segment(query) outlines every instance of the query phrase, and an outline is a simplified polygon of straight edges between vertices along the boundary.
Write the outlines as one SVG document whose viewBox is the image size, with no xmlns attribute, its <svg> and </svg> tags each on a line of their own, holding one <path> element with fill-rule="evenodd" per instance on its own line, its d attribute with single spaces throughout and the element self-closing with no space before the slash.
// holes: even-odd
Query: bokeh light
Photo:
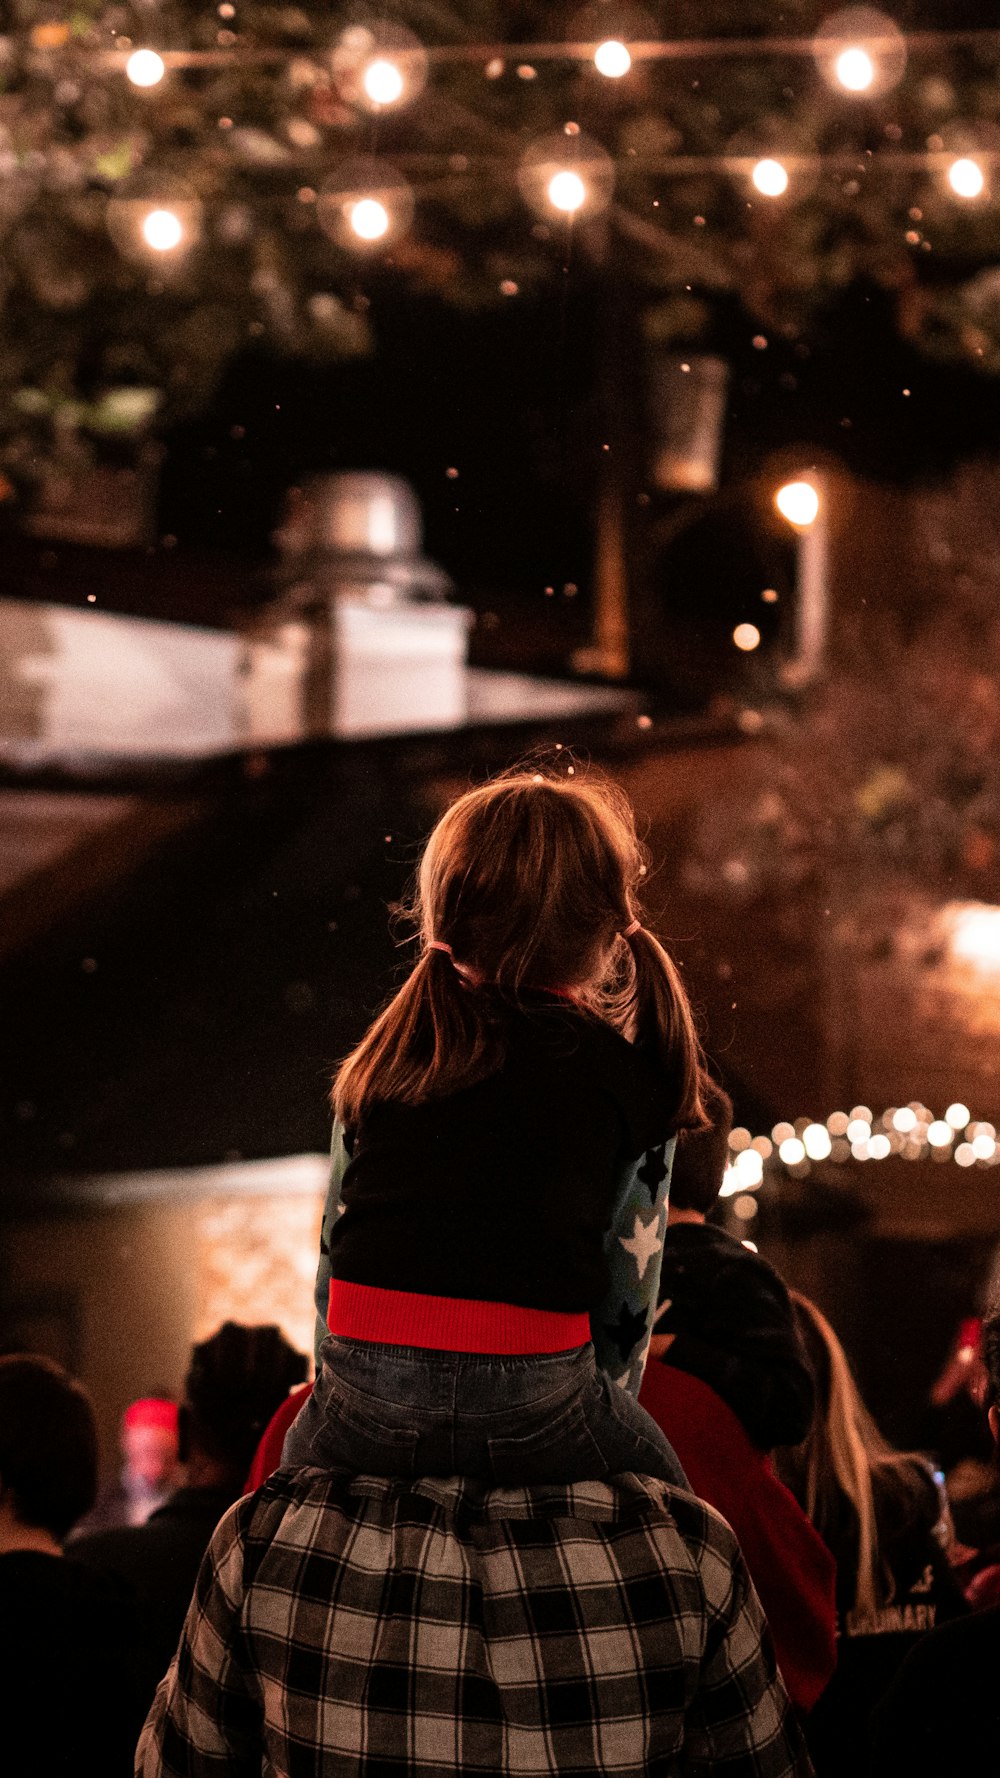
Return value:
<svg viewBox="0 0 1000 1778">
<path fill-rule="evenodd" d="M 756 626 L 747 621 L 736 626 L 732 633 L 732 640 L 736 647 L 743 652 L 751 652 L 757 648 L 761 641 L 761 633 Z"/>
<path fill-rule="evenodd" d="M 164 78 L 166 67 L 164 60 L 158 53 L 147 48 L 134 50 L 127 60 L 125 70 L 127 77 L 132 84 L 141 88 L 149 88 L 156 85 Z"/>
<path fill-rule="evenodd" d="M 348 215 L 349 224 L 354 234 L 364 241 L 373 242 L 382 238 L 388 233 L 390 226 L 389 212 L 383 204 L 374 198 L 361 198 L 349 206 Z"/>
<path fill-rule="evenodd" d="M 837 81 L 847 91 L 858 93 L 869 90 L 875 82 L 876 66 L 868 52 L 861 45 L 854 45 L 842 50 L 835 59 L 834 70 Z"/>
<path fill-rule="evenodd" d="M 582 178 L 571 169 L 561 169 L 550 177 L 547 188 L 548 198 L 553 207 L 565 214 L 572 214 L 582 208 L 587 198 L 587 188 Z"/>
<path fill-rule="evenodd" d="M 821 1160 L 826 1158 L 830 1155 L 832 1146 L 830 1135 L 825 1125 L 818 1123 L 810 1123 L 804 1131 L 801 1140 L 807 1156 L 814 1160 Z"/>
<path fill-rule="evenodd" d="M 400 67 L 393 61 L 384 57 L 378 57 L 366 64 L 362 78 L 362 87 L 369 100 L 377 106 L 384 107 L 397 103 L 404 95 L 405 83 Z"/>
<path fill-rule="evenodd" d="M 819 495 L 813 484 L 804 480 L 798 480 L 781 485 L 775 496 L 775 504 L 778 510 L 789 523 L 799 527 L 807 527 L 815 521 L 819 511 Z"/>
<path fill-rule="evenodd" d="M 609 39 L 598 45 L 594 55 L 594 64 L 598 71 L 607 78 L 618 79 L 628 73 L 632 64 L 631 54 L 625 44 L 616 39 Z"/>
<path fill-rule="evenodd" d="M 147 213 L 141 224 L 141 233 L 147 245 L 158 253 L 172 251 L 180 245 L 184 237 L 184 230 L 180 218 L 174 211 L 164 208 L 156 208 Z"/>
<path fill-rule="evenodd" d="M 788 173 L 780 161 L 772 158 L 764 158 L 756 163 L 751 174 L 752 183 L 758 192 L 767 197 L 779 197 L 787 190 L 789 182 Z"/>
<path fill-rule="evenodd" d="M 979 164 L 973 158 L 963 157 L 954 161 L 948 169 L 948 181 L 955 194 L 964 199 L 972 199 L 978 197 L 984 189 L 985 177 Z"/>
</svg>

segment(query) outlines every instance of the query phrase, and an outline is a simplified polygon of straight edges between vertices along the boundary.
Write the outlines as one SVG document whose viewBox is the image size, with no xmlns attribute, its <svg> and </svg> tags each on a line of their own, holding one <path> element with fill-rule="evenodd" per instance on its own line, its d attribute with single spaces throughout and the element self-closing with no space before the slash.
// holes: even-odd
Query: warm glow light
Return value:
<svg viewBox="0 0 1000 1778">
<path fill-rule="evenodd" d="M 845 1133 L 848 1139 L 852 1144 L 868 1142 L 871 1136 L 871 1121 L 854 1118 L 849 1122 Z"/>
<path fill-rule="evenodd" d="M 944 1148 L 950 1145 L 953 1138 L 953 1131 L 949 1123 L 943 1120 L 934 1120 L 927 1130 L 927 1141 L 932 1148 Z"/>
<path fill-rule="evenodd" d="M 871 56 L 861 46 L 852 46 L 845 49 L 835 58 L 834 69 L 838 82 L 847 90 L 853 92 L 862 92 L 868 90 L 875 80 L 876 68 Z"/>
<path fill-rule="evenodd" d="M 908 1134 L 915 1129 L 917 1122 L 917 1115 L 910 1107 L 902 1107 L 895 1112 L 892 1119 L 893 1126 L 899 1133 Z"/>
<path fill-rule="evenodd" d="M 965 1129 L 969 1122 L 971 1114 L 968 1108 L 960 1102 L 955 1102 L 948 1107 L 945 1114 L 945 1119 L 948 1125 L 954 1130 Z"/>
<path fill-rule="evenodd" d="M 368 63 L 364 71 L 362 82 L 365 94 L 374 105 L 387 106 L 396 103 L 403 95 L 405 82 L 401 71 L 396 63 L 386 58 L 380 57 Z"/>
<path fill-rule="evenodd" d="M 732 1208 L 736 1217 L 743 1221 L 750 1221 L 758 1214 L 758 1207 L 753 1197 L 748 1195 L 741 1195 L 735 1199 Z"/>
<path fill-rule="evenodd" d="M 968 199 L 975 198 L 982 193 L 985 182 L 984 175 L 978 163 L 970 158 L 960 158 L 953 162 L 948 171 L 948 181 L 956 195 Z"/>
<path fill-rule="evenodd" d="M 587 197 L 586 187 L 579 175 L 572 171 L 564 169 L 552 175 L 548 183 L 547 194 L 550 202 L 557 210 L 571 215 L 581 208 Z"/>
<path fill-rule="evenodd" d="M 806 1127 L 801 1138 L 806 1153 L 809 1158 L 815 1160 L 821 1160 L 827 1158 L 831 1152 L 832 1145 L 829 1133 L 824 1124 L 812 1123 Z"/>
<path fill-rule="evenodd" d="M 944 919 L 949 931 L 948 943 L 950 952 L 955 959 L 974 965 L 981 971 L 993 975 L 1000 970 L 1000 908 L 985 903 L 949 904 L 944 911 Z"/>
<path fill-rule="evenodd" d="M 786 1166 L 790 1166 L 798 1164 L 806 1158 L 806 1152 L 802 1141 L 795 1137 L 791 1137 L 781 1142 L 779 1149 L 779 1157 Z"/>
<path fill-rule="evenodd" d="M 600 73 L 609 78 L 619 78 L 627 74 L 631 67 L 632 60 L 629 50 L 622 42 L 612 39 L 601 43 L 595 51 L 594 60 L 595 66 Z"/>
<path fill-rule="evenodd" d="M 166 70 L 165 63 L 161 56 L 151 49 L 137 49 L 128 58 L 125 68 L 126 75 L 130 82 L 140 88 L 149 88 L 159 83 L 164 77 Z"/>
<path fill-rule="evenodd" d="M 759 646 L 761 639 L 760 631 L 753 624 L 747 622 L 737 625 L 732 634 L 732 640 L 738 649 L 745 652 L 751 652 Z"/>
<path fill-rule="evenodd" d="M 968 1143 L 962 1143 L 957 1147 L 954 1157 L 957 1164 L 963 1167 L 972 1166 L 976 1158 L 973 1146 Z"/>
<path fill-rule="evenodd" d="M 143 220 L 141 230 L 144 239 L 148 246 L 159 252 L 170 251 L 179 245 L 183 237 L 183 229 L 180 219 L 173 211 L 166 209 L 154 209 L 147 214 Z"/>
<path fill-rule="evenodd" d="M 799 480 L 782 485 L 775 495 L 775 503 L 779 511 L 791 524 L 801 527 L 807 527 L 813 523 L 819 512 L 819 496 L 815 487 L 807 481 Z"/>
<path fill-rule="evenodd" d="M 879 1160 L 887 1157 L 891 1150 L 891 1144 L 888 1136 L 880 1134 L 873 1137 L 869 1145 L 869 1155 L 871 1159 Z"/>
<path fill-rule="evenodd" d="M 747 1149 L 737 1156 L 733 1169 L 737 1176 L 743 1189 L 751 1190 L 763 1180 L 763 1159 L 755 1149 Z"/>
<path fill-rule="evenodd" d="M 349 207 L 348 218 L 351 229 L 361 240 L 374 241 L 383 237 L 388 231 L 390 224 L 389 214 L 384 205 L 372 198 L 365 198 L 357 201 Z"/>
<path fill-rule="evenodd" d="M 991 1160 L 996 1153 L 996 1141 L 986 1133 L 975 1136 L 972 1145 L 973 1152 L 976 1158 L 982 1160 Z"/>
<path fill-rule="evenodd" d="M 781 162 L 774 159 L 766 158 L 756 163 L 751 174 L 752 183 L 762 195 L 770 197 L 780 197 L 787 189 L 789 182 L 788 174 Z"/>
</svg>

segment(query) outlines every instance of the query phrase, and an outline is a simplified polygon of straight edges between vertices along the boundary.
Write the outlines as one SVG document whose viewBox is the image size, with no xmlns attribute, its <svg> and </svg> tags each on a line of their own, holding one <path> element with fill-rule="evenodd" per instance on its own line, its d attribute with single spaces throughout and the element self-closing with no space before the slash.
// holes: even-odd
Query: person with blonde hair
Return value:
<svg viewBox="0 0 1000 1778">
<path fill-rule="evenodd" d="M 332 1179 L 317 1284 L 322 1360 L 316 1388 L 287 1436 L 283 1461 L 392 1476 L 459 1474 L 502 1486 L 597 1480 L 629 1469 L 683 1484 L 683 1474 L 665 1437 L 635 1401 L 655 1306 L 673 1140 L 679 1129 L 702 1126 L 700 1047 L 678 968 L 643 920 L 638 900 L 647 867 L 627 798 L 602 775 L 518 770 L 466 792 L 443 813 L 424 849 L 413 908 L 419 950 L 409 976 L 336 1075 Z"/>
<path fill-rule="evenodd" d="M 945 1554 L 952 1535 L 946 1502 L 929 1460 L 917 1453 L 896 1452 L 885 1440 L 861 1398 L 842 1345 L 828 1320 L 810 1299 L 794 1291 L 790 1295 L 815 1386 L 816 1409 L 809 1432 L 799 1446 L 779 1448 L 774 1455 L 776 1471 L 798 1500 L 837 1559 L 838 1671 L 808 1719 L 807 1736 L 818 1776 L 864 1773 L 869 1715 L 909 1650 L 934 1625 L 967 1609 Z"/>
</svg>

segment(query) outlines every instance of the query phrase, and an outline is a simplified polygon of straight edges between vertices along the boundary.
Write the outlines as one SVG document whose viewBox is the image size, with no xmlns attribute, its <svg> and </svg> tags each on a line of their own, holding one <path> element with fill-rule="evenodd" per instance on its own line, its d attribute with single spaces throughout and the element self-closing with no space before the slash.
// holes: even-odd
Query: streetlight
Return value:
<svg viewBox="0 0 1000 1778">
<path fill-rule="evenodd" d="M 948 169 L 948 181 L 955 194 L 964 199 L 974 199 L 982 193 L 985 183 L 985 179 L 982 169 L 977 161 L 967 156 L 954 161 Z"/>
<path fill-rule="evenodd" d="M 632 65 L 632 57 L 626 45 L 617 39 L 608 39 L 598 45 L 594 55 L 594 63 L 597 71 L 607 78 L 618 79 L 628 73 Z"/>
<path fill-rule="evenodd" d="M 125 73 L 131 83 L 140 88 L 150 88 L 158 84 L 165 76 L 166 65 L 162 57 L 156 52 L 147 48 L 141 48 L 134 51 L 129 57 L 125 65 Z"/>
</svg>

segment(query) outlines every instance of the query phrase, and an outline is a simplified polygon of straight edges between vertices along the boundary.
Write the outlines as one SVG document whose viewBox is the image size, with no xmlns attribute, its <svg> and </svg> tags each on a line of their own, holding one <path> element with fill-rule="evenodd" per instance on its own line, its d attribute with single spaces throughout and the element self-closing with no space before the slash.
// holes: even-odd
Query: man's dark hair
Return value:
<svg viewBox="0 0 1000 1778">
<path fill-rule="evenodd" d="M 92 1506 L 97 1492 L 98 1444 L 92 1402 L 83 1387 L 58 1365 L 41 1355 L 14 1354 L 0 1357 L 0 1486 L 10 1491 L 18 1518 L 28 1527 L 45 1529 L 61 1541 L 76 1521 Z"/>
<path fill-rule="evenodd" d="M 673 1207 L 707 1214 L 716 1202 L 723 1179 L 728 1156 L 728 1142 L 733 1120 L 733 1103 L 725 1091 L 703 1073 L 700 1087 L 702 1102 L 712 1126 L 704 1131 L 681 1131 L 678 1136 L 670 1187 L 669 1202 Z"/>
<path fill-rule="evenodd" d="M 194 1347 L 186 1379 L 181 1413 L 182 1457 L 193 1442 L 208 1456 L 231 1467 L 243 1479 L 265 1428 L 293 1386 L 305 1380 L 308 1360 L 285 1339 L 277 1325 L 245 1326 L 228 1321 L 211 1338 Z"/>
</svg>

